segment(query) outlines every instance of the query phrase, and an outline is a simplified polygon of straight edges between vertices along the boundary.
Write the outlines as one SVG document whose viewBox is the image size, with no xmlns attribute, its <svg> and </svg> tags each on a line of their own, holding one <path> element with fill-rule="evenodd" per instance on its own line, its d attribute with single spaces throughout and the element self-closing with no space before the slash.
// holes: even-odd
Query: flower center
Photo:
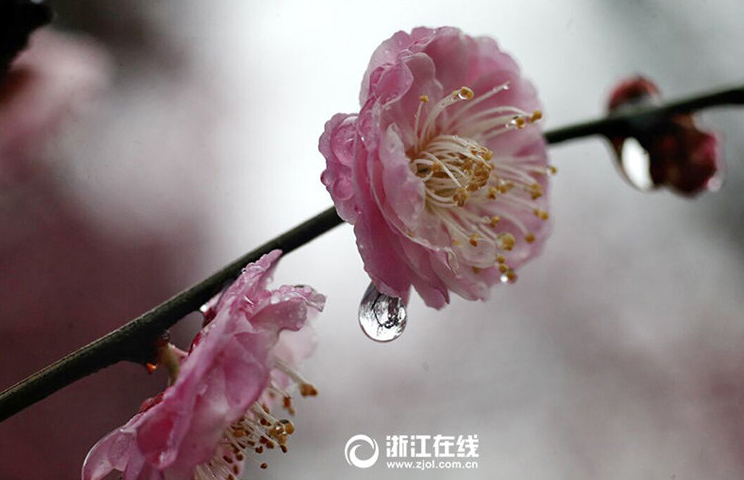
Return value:
<svg viewBox="0 0 744 480">
<path fill-rule="evenodd" d="M 520 219 L 520 212 L 524 210 L 542 220 L 547 220 L 548 212 L 542 210 L 536 201 L 544 192 L 535 177 L 548 173 L 544 166 L 535 163 L 536 158 L 525 156 L 498 155 L 485 146 L 494 137 L 515 129 L 521 129 L 543 117 L 539 110 L 529 113 L 512 106 L 485 107 L 483 102 L 509 87 L 505 83 L 474 100 L 475 94 L 469 87 L 463 87 L 444 97 L 428 111 L 425 119 L 422 115 L 430 99 L 422 94 L 415 118 L 416 145 L 408 152 L 411 170 L 425 183 L 427 209 L 442 219 L 444 225 L 450 235 L 453 247 L 469 246 L 479 250 L 466 262 L 476 269 L 499 265 L 499 269 L 508 277 L 503 281 L 512 281 L 516 276 L 508 266 L 502 253 L 513 249 L 516 241 L 514 235 L 498 227 L 500 220 L 506 217 L 521 233 L 524 241 L 531 244 L 536 238 Z"/>
<path fill-rule="evenodd" d="M 411 163 L 416 174 L 424 180 L 426 186 L 427 200 L 430 205 L 444 208 L 463 207 L 472 194 L 479 191 L 488 184 L 494 166 L 490 163 L 493 153 L 485 147 L 470 139 L 460 137 L 456 135 L 438 135 L 426 144 Z"/>
</svg>

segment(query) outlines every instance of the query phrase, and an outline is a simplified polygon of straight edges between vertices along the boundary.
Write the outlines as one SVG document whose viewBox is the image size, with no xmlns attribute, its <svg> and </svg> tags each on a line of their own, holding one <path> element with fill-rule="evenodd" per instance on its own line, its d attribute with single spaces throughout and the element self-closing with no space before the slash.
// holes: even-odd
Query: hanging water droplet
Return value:
<svg viewBox="0 0 744 480">
<path fill-rule="evenodd" d="M 370 283 L 362 299 L 359 309 L 359 322 L 362 329 L 369 338 L 378 342 L 389 342 L 399 337 L 406 327 L 407 315 L 406 309 L 402 299 L 386 295 L 379 292 L 373 283 Z"/>
<path fill-rule="evenodd" d="M 635 138 L 627 138 L 622 142 L 621 152 L 617 159 L 617 163 L 622 174 L 631 185 L 639 190 L 644 191 L 650 190 L 655 186 L 651 175 L 649 153 Z"/>
</svg>

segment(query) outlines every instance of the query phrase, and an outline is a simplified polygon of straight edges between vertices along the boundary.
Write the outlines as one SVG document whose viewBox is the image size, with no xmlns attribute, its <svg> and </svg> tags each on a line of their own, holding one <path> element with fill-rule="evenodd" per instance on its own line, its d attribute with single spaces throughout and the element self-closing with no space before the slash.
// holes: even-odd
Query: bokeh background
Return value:
<svg viewBox="0 0 744 480">
<path fill-rule="evenodd" d="M 485 1 L 295 1 L 55 0 L 56 29 L 83 35 L 100 50 L 99 64 L 106 81 L 94 105 L 58 134 L 31 162 L 42 179 L 3 212 L 2 237 L 10 238 L 8 225 L 30 225 L 28 234 L 0 251 L 0 358 L 5 386 L 151 306 L 248 250 L 326 208 L 331 200 L 318 180 L 325 163 L 316 146 L 325 121 L 335 113 L 357 111 L 360 80 L 373 49 L 396 30 L 453 24 L 474 35 L 494 35 L 540 89 L 548 129 L 602 115 L 608 91 L 620 78 L 640 72 L 655 80 L 669 99 L 743 81 L 744 5 L 738 1 Z M 701 115 L 704 125 L 720 133 L 728 166 L 724 188 L 691 201 L 663 191 L 645 195 L 627 186 L 615 171 L 608 143 L 594 137 L 551 148 L 552 163 L 560 169 L 552 184 L 554 231 L 543 255 L 521 270 L 517 284 L 496 288 L 487 304 L 455 300 L 443 312 L 430 311 L 414 296 L 405 335 L 390 344 L 374 344 L 361 333 L 355 316 L 367 282 L 350 227 L 342 226 L 282 260 L 276 281 L 309 284 L 329 296 L 326 310 L 316 323 L 320 345 L 304 371 L 320 389 L 320 397 L 297 401 L 296 432 L 287 455 L 267 455 L 268 471 L 249 466 L 246 478 L 312 478 L 617 479 L 738 479 L 744 477 L 744 248 L 744 109 L 720 108 Z M 0 425 L 0 479 L 76 478 L 86 452 L 98 438 L 130 417 L 145 396 L 157 392 L 165 380 L 132 365 L 119 365 L 77 384 Z M 362 432 L 384 446 L 386 434 L 477 434 L 480 441 L 478 470 L 434 471 L 389 470 L 381 463 L 365 471 L 348 466 L 342 452 L 347 439 Z M 184 322 L 174 334 L 185 342 L 194 331 L 194 322 Z"/>
</svg>

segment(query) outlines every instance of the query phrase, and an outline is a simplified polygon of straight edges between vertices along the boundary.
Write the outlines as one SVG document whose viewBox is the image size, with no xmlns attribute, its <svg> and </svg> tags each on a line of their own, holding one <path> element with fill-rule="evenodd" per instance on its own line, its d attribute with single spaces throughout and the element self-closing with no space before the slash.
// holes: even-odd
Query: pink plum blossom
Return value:
<svg viewBox="0 0 744 480">
<path fill-rule="evenodd" d="M 206 325 L 196 336 L 188 354 L 180 353 L 171 346 L 171 357 L 180 363 L 174 383 L 158 396 L 145 402 L 140 412 L 125 425 L 113 431 L 97 443 L 90 452 L 83 467 L 83 480 L 99 480 L 114 470 L 122 472 L 124 480 L 239 478 L 248 449 L 258 452 L 277 446 L 286 451 L 286 437 L 295 429 L 290 421 L 277 419 L 270 414 L 268 400 L 281 398 L 285 407 L 291 411 L 291 401 L 286 389 L 289 382 L 298 384 L 302 395 L 315 395 L 315 389 L 296 373 L 294 364 L 302 354 L 308 352 L 307 345 L 302 345 L 294 355 L 288 353 L 288 340 L 282 337 L 299 334 L 311 313 L 322 310 L 325 298 L 306 286 L 284 286 L 268 291 L 266 284 L 281 252 L 276 250 L 246 267 L 242 275 L 211 305 Z"/>
<path fill-rule="evenodd" d="M 692 114 L 677 114 L 656 122 L 637 122 L 630 125 L 632 130 L 631 134 L 648 154 L 648 172 L 642 172 L 649 176 L 651 185 L 655 188 L 665 186 L 682 195 L 693 196 L 705 191 L 717 190 L 722 184 L 724 165 L 720 150 L 720 143 L 716 135 L 699 129 Z M 620 81 L 613 89 L 608 100 L 608 109 L 610 113 L 622 112 L 632 108 L 656 105 L 661 104 L 661 94 L 656 84 L 645 77 L 637 76 Z M 626 137 L 617 136 L 610 138 L 621 170 L 624 176 L 623 159 Z"/>
<path fill-rule="evenodd" d="M 549 231 L 547 204 L 547 154 L 541 131 L 532 124 L 542 116 L 534 87 L 521 76 L 518 64 L 489 37 L 469 37 L 456 28 L 445 27 L 436 29 L 416 28 L 410 34 L 400 31 L 384 42 L 373 54 L 362 82 L 359 114 L 337 114 L 327 122 L 318 147 L 328 163 L 321 179 L 330 193 L 341 218 L 354 225 L 357 244 L 368 274 L 380 292 L 407 300 L 412 285 L 430 307 L 441 308 L 450 301 L 450 290 L 469 300 L 486 299 L 493 284 L 516 280 L 515 270 L 540 252 Z"/>
</svg>

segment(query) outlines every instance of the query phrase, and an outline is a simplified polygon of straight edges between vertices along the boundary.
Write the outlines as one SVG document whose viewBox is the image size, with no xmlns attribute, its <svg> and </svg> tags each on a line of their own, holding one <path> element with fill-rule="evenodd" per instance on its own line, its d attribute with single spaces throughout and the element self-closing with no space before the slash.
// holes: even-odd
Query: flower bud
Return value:
<svg viewBox="0 0 744 480">
<path fill-rule="evenodd" d="M 630 135 L 609 138 L 614 148 L 618 165 L 625 178 L 636 187 L 643 190 L 665 186 L 682 195 L 693 196 L 704 191 L 714 191 L 721 187 L 723 166 L 718 139 L 714 134 L 698 129 L 692 114 L 678 114 L 651 121 L 631 121 L 630 126 Z M 608 102 L 609 113 L 625 113 L 632 109 L 653 106 L 661 103 L 661 96 L 657 86 L 646 78 L 639 76 L 622 81 L 613 89 Z"/>
</svg>

